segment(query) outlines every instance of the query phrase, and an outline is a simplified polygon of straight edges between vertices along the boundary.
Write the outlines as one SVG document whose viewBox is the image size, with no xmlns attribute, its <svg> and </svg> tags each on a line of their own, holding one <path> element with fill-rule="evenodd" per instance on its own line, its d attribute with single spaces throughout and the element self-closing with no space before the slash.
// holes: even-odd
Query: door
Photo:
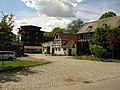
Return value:
<svg viewBox="0 0 120 90">
<path fill-rule="evenodd" d="M 72 55 L 71 52 L 73 50 L 69 49 L 68 54 L 70 57 Z"/>
<path fill-rule="evenodd" d="M 54 54 L 54 48 L 52 48 L 52 54 Z"/>
<path fill-rule="evenodd" d="M 48 46 L 47 49 L 47 54 L 50 54 L 50 46 Z"/>
</svg>

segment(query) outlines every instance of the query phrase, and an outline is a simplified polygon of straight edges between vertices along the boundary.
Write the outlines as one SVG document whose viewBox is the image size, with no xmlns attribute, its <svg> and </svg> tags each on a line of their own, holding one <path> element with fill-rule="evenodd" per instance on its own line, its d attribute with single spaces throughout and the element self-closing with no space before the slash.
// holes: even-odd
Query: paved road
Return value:
<svg viewBox="0 0 120 90">
<path fill-rule="evenodd" d="M 99 82 L 94 83 L 90 84 L 88 84 L 80 86 L 71 86 L 58 88 L 44 89 L 42 90 L 120 90 L 120 79 L 115 79 L 117 80 L 111 80 Z"/>
<path fill-rule="evenodd" d="M 47 65 L 33 67 L 26 70 L 10 73 L 12 72 L 2 73 L 0 75 L 0 90 L 120 90 L 120 85 L 119 87 L 120 81 L 120 63 L 100 62 L 94 61 L 80 60 L 76 60 L 70 57 L 66 56 L 51 56 L 40 54 L 30 54 L 30 57 L 22 59 L 24 60 L 43 61 L 47 61 L 45 60 L 52 62 L 51 64 L 47 64 Z"/>
<path fill-rule="evenodd" d="M 87 84 L 75 86 L 74 85 L 65 87 L 58 88 L 44 89 L 42 90 L 120 90 L 120 79 L 114 79 L 116 80 L 112 79 L 110 80 L 108 80 L 104 81 L 104 80 L 100 82 L 98 82 Z M 49 56 L 49 60 L 54 61 L 60 61 L 60 62 L 66 59 L 66 57 L 58 57 L 60 56 L 56 57 L 51 57 Z M 39 58 L 39 56 L 35 57 L 37 56 L 35 55 L 36 56 L 32 55 L 33 57 L 38 58 L 47 59 L 48 57 L 48 56 L 41 55 Z M 70 59 L 69 55 L 68 58 Z M 94 63 L 96 63 L 95 61 Z M 90 62 L 89 63 L 90 65 Z M 97 71 L 96 72 L 97 74 Z"/>
</svg>

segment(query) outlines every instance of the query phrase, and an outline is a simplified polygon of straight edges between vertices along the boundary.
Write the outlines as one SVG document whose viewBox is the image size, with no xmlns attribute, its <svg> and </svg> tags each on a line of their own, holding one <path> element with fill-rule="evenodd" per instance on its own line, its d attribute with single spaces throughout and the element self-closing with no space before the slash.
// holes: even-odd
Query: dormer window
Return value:
<svg viewBox="0 0 120 90">
<path fill-rule="evenodd" d="M 90 25 L 87 27 L 91 29 L 93 27 Z"/>
<path fill-rule="evenodd" d="M 107 26 L 107 23 L 104 23 L 103 26 Z"/>
</svg>

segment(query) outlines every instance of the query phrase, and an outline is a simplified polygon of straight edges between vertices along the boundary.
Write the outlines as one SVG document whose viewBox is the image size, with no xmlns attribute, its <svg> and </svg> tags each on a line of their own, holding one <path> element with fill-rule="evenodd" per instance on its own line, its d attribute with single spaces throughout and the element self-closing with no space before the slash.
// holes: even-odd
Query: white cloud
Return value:
<svg viewBox="0 0 120 90">
<path fill-rule="evenodd" d="M 16 26 L 14 30 L 14 32 L 16 35 L 18 31 L 17 28 L 23 25 L 33 25 L 37 26 L 42 27 L 41 31 L 50 31 L 54 28 L 57 27 L 66 28 L 67 26 L 71 21 L 69 18 L 70 17 L 75 17 L 74 7 L 77 7 L 78 4 L 86 0 L 20 0 L 25 3 L 27 7 L 33 8 L 37 10 L 39 12 L 37 13 L 38 14 L 29 12 L 21 11 L 18 13 L 18 17 L 22 17 L 21 19 L 17 19 L 16 22 Z"/>
<path fill-rule="evenodd" d="M 80 3 L 86 0 L 20 0 L 23 2 L 29 7 L 34 8 L 37 10 L 38 10 L 39 13 L 42 14 L 49 16 L 56 17 L 74 17 L 75 13 L 74 11 L 74 7 L 75 7 Z"/>
<path fill-rule="evenodd" d="M 42 30 L 45 31 L 50 31 L 55 27 L 67 27 L 67 24 L 71 22 L 71 16 L 74 20 L 78 18 L 79 18 L 85 21 L 85 22 L 89 21 L 93 21 L 98 19 L 103 13 L 109 10 L 115 11 L 117 10 L 119 13 L 119 7 L 116 10 L 115 6 L 118 3 L 120 3 L 120 1 L 109 0 L 110 2 L 103 0 L 102 0 L 99 2 L 95 0 L 62 0 L 21 0 L 27 7 L 36 9 L 37 11 L 37 13 L 32 12 L 27 12 L 21 11 L 23 12 L 18 13 L 18 17 L 22 17 L 20 18 L 22 19 L 16 20 L 18 28 L 21 25 L 34 25 L 42 27 Z"/>
<path fill-rule="evenodd" d="M 17 20 L 15 21 L 16 25 L 15 30 L 14 28 L 14 33 L 17 34 L 18 30 L 16 29 L 23 25 L 33 25 L 38 26 L 43 28 L 40 30 L 45 31 L 50 31 L 54 28 L 57 27 L 66 28 L 67 26 L 67 25 L 72 21 L 66 18 L 62 18 L 50 17 L 43 15 L 35 15 L 37 16 L 32 17 L 28 19 L 27 17 L 27 19 Z"/>
<path fill-rule="evenodd" d="M 91 19 L 87 22 L 92 22 L 97 20 Z"/>
</svg>

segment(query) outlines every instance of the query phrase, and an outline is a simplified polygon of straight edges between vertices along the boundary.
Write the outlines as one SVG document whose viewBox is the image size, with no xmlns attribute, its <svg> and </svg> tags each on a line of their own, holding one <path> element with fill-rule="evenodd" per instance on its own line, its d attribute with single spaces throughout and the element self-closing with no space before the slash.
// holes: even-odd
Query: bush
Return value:
<svg viewBox="0 0 120 90">
<path fill-rule="evenodd" d="M 95 43 L 94 45 L 90 45 L 90 50 L 91 52 L 95 57 L 100 59 L 105 58 L 106 50 L 102 48 L 104 47 L 100 46 L 97 46 Z"/>
</svg>

